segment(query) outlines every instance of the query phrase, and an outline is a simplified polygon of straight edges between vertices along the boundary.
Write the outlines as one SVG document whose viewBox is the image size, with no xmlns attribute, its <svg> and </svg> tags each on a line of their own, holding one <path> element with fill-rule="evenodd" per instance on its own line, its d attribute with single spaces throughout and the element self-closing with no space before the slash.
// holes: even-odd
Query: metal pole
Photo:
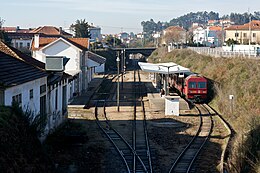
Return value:
<svg viewBox="0 0 260 173">
<path fill-rule="evenodd" d="M 249 12 L 249 59 L 251 55 L 251 52 L 250 47 L 251 45 L 251 16 Z"/>
<path fill-rule="evenodd" d="M 123 79 L 124 73 L 123 75 L 124 71 L 124 53 L 122 49 L 121 54 L 122 59 L 121 68 L 121 89 L 123 89 Z"/>
<path fill-rule="evenodd" d="M 120 71 L 119 66 L 120 60 L 118 55 L 116 60 L 117 62 L 117 73 L 118 77 L 117 82 L 117 111 L 119 112 L 120 111 L 119 106 L 120 103 L 119 102 L 120 97 L 119 94 L 119 69 Z"/>
<path fill-rule="evenodd" d="M 166 96 L 170 95 L 169 94 L 169 69 L 171 66 L 168 67 L 168 71 L 167 82 L 166 80 L 167 84 L 166 82 L 167 86 L 167 91 Z"/>
</svg>

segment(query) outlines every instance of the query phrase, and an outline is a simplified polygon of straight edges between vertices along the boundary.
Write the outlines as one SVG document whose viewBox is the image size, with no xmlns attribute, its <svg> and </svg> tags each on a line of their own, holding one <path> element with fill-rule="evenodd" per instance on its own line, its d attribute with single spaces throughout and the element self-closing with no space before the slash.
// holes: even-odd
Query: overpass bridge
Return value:
<svg viewBox="0 0 260 173">
<path fill-rule="evenodd" d="M 111 48 L 111 50 L 115 51 L 120 53 L 124 51 L 126 55 L 132 54 L 136 54 L 139 53 L 146 57 L 150 56 L 155 49 L 156 51 L 156 47 L 148 47 L 146 48 Z"/>
</svg>

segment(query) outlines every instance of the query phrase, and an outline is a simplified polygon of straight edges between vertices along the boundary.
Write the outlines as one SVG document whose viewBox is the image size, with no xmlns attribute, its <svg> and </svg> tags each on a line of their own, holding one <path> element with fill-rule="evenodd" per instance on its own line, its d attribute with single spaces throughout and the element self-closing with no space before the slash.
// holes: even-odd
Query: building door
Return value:
<svg viewBox="0 0 260 173">
<path fill-rule="evenodd" d="M 47 106 L 46 108 L 46 95 L 44 95 L 40 97 L 40 113 L 41 123 L 41 127 L 43 127 L 45 122 L 43 121 L 45 121 L 46 113 L 47 113 L 46 110 Z"/>
</svg>

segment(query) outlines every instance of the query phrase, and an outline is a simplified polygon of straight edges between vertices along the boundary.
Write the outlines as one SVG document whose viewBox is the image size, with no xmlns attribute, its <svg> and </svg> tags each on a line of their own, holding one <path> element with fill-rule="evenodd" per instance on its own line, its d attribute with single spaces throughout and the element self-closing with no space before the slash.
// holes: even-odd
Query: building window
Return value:
<svg viewBox="0 0 260 173">
<path fill-rule="evenodd" d="M 256 33 L 253 33 L 253 37 L 256 37 Z"/>
<path fill-rule="evenodd" d="M 29 98 L 32 99 L 33 99 L 33 90 L 32 88 L 29 92 Z"/>
<path fill-rule="evenodd" d="M 22 104 L 22 94 L 19 94 L 12 97 L 12 102 L 15 103 L 17 103 L 20 107 Z"/>
<path fill-rule="evenodd" d="M 235 33 L 235 37 L 239 37 L 239 33 Z"/>
<path fill-rule="evenodd" d="M 20 49 L 21 48 L 23 47 L 23 43 L 21 41 L 19 44 Z"/>
<path fill-rule="evenodd" d="M 245 33 L 243 33 L 243 37 L 247 37 L 247 34 Z"/>
<path fill-rule="evenodd" d="M 30 47 L 30 43 L 27 43 L 27 49 L 31 48 Z"/>
<path fill-rule="evenodd" d="M 16 42 L 15 44 L 15 48 L 18 48 L 18 43 Z"/>
<path fill-rule="evenodd" d="M 42 94 L 46 92 L 46 85 L 44 84 L 45 85 L 41 85 L 40 88 L 40 94 Z"/>
</svg>

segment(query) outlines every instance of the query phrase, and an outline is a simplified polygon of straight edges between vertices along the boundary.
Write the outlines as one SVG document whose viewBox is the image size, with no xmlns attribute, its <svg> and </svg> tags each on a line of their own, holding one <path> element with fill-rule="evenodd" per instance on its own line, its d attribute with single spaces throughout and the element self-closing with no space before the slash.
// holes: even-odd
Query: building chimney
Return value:
<svg viewBox="0 0 260 173">
<path fill-rule="evenodd" d="M 39 48 L 39 34 L 35 34 L 34 37 L 34 46 L 35 48 Z"/>
<path fill-rule="evenodd" d="M 62 35 L 62 27 L 59 27 L 59 34 Z"/>
</svg>

